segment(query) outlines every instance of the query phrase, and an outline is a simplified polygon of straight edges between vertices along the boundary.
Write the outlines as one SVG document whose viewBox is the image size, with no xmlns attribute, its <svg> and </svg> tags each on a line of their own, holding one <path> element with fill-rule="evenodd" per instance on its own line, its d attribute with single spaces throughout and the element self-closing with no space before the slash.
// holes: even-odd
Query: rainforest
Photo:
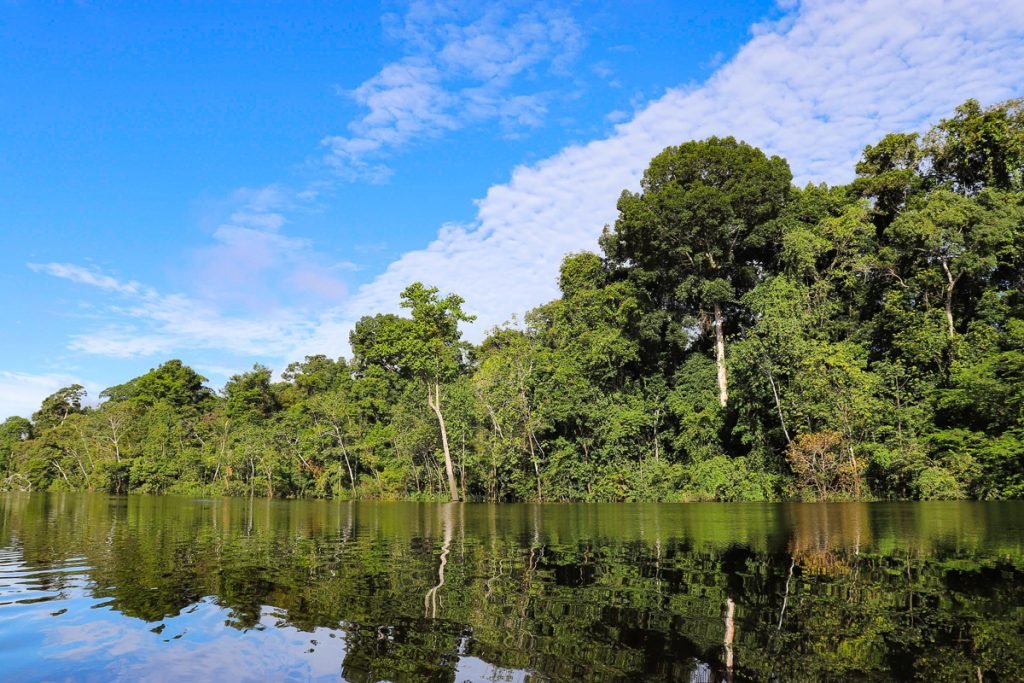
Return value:
<svg viewBox="0 0 1024 683">
<path fill-rule="evenodd" d="M 402 314 L 384 313 L 360 319 L 349 337 L 350 357 L 309 356 L 278 373 L 259 364 L 234 376 L 218 392 L 182 360 L 170 360 L 93 398 L 76 384 L 52 394 L 30 417 L 10 417 L 0 425 L 0 489 L 376 499 L 511 501 L 744 501 L 894 499 L 996 499 L 1024 497 L 1024 103 L 1017 99 L 985 108 L 970 99 L 924 134 L 895 133 L 864 149 L 849 185 L 794 187 L 788 162 L 727 136 L 669 146 L 651 161 L 637 190 L 620 194 L 616 222 L 603 228 L 598 252 L 569 253 L 560 267 L 560 296 L 489 332 L 480 345 L 463 341 L 461 324 L 471 321 L 471 299 L 414 282 L 401 295 Z"/>
</svg>

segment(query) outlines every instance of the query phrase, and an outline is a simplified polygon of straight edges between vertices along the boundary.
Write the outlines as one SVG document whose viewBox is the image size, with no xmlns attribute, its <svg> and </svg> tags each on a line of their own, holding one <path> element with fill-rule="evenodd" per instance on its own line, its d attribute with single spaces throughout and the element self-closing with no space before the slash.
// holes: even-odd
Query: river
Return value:
<svg viewBox="0 0 1024 683">
<path fill-rule="evenodd" d="M 202 680 L 493 681 L 650 681 L 845 680 L 1012 681 L 1024 677 L 1024 502 L 528 505 L 375 503 L 56 494 L 1 494 L 0 507 L 0 679 L 23 681 Z"/>
</svg>

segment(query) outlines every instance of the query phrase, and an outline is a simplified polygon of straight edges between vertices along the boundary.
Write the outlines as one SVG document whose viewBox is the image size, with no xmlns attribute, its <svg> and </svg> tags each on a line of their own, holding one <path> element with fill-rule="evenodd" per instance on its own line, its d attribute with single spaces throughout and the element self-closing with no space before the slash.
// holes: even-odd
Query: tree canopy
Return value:
<svg viewBox="0 0 1024 683">
<path fill-rule="evenodd" d="M 350 333 L 351 359 L 315 355 L 289 364 L 279 376 L 260 364 L 231 378 L 219 393 L 179 359 L 102 392 L 93 406 L 80 385 L 69 386 L 46 398 L 31 420 L 11 418 L 0 428 L 0 486 L 16 488 L 470 500 L 729 500 L 891 498 L 1002 498 L 1024 496 L 1024 109 L 1019 99 L 985 107 L 971 99 L 925 134 L 898 132 L 866 147 L 848 185 L 794 187 L 788 163 L 733 138 L 711 138 L 668 147 L 650 162 L 638 190 L 621 193 L 616 221 L 600 237 L 601 253 L 569 253 L 559 271 L 560 296 L 489 332 L 478 346 L 462 340 L 462 326 L 472 320 L 461 296 L 415 282 L 396 301 L 403 311 L 364 317 Z"/>
</svg>

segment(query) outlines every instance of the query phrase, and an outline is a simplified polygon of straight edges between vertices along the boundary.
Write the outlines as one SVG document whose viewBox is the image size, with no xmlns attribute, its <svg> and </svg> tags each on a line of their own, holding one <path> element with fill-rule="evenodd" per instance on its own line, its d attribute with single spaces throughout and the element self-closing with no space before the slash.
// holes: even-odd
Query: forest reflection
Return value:
<svg viewBox="0 0 1024 683">
<path fill-rule="evenodd" d="M 102 652 L 52 643 L 51 630 L 72 622 L 85 633 L 110 615 L 119 617 L 122 641 L 136 643 L 121 653 L 117 671 L 141 671 L 155 661 L 186 660 L 195 648 L 240 641 L 258 649 L 287 634 L 292 639 L 275 645 L 280 667 L 304 677 L 367 681 L 544 680 L 585 681 L 632 680 L 711 681 L 840 679 L 1017 680 L 1024 666 L 1024 510 L 1020 503 L 515 505 L 322 502 L 28 494 L 0 496 L 0 652 L 0 663 L 28 678 L 67 677 L 81 670 L 110 675 L 111 659 Z M 233 678 L 259 678 L 266 663 L 256 658 Z M 38 630 L 38 645 L 15 647 L 26 628 Z M 181 673 L 173 662 L 163 671 Z"/>
</svg>

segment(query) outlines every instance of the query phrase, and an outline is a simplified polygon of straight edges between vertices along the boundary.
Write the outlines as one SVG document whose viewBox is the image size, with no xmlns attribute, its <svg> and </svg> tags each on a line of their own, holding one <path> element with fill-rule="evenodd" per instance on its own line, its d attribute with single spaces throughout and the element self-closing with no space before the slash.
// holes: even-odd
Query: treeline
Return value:
<svg viewBox="0 0 1024 683">
<path fill-rule="evenodd" d="M 621 194 L 618 219 L 600 238 L 602 253 L 569 254 L 560 270 L 561 297 L 492 332 L 479 347 L 461 341 L 462 299 L 416 283 L 401 295 L 409 315 L 382 314 L 361 319 L 350 336 L 351 360 L 314 356 L 289 366 L 278 380 L 262 365 L 231 378 L 219 394 L 181 361 L 173 361 L 102 393 L 99 408 L 84 408 L 82 387 L 70 386 L 47 398 L 32 419 L 10 418 L 0 428 L 0 480 L 8 488 L 472 500 L 717 500 L 895 498 L 1000 498 L 1024 496 L 1024 100 L 983 107 L 971 100 L 925 135 L 891 134 L 865 149 L 850 185 L 794 187 L 787 162 L 729 137 L 671 146 L 652 160 L 638 192 Z"/>
</svg>

